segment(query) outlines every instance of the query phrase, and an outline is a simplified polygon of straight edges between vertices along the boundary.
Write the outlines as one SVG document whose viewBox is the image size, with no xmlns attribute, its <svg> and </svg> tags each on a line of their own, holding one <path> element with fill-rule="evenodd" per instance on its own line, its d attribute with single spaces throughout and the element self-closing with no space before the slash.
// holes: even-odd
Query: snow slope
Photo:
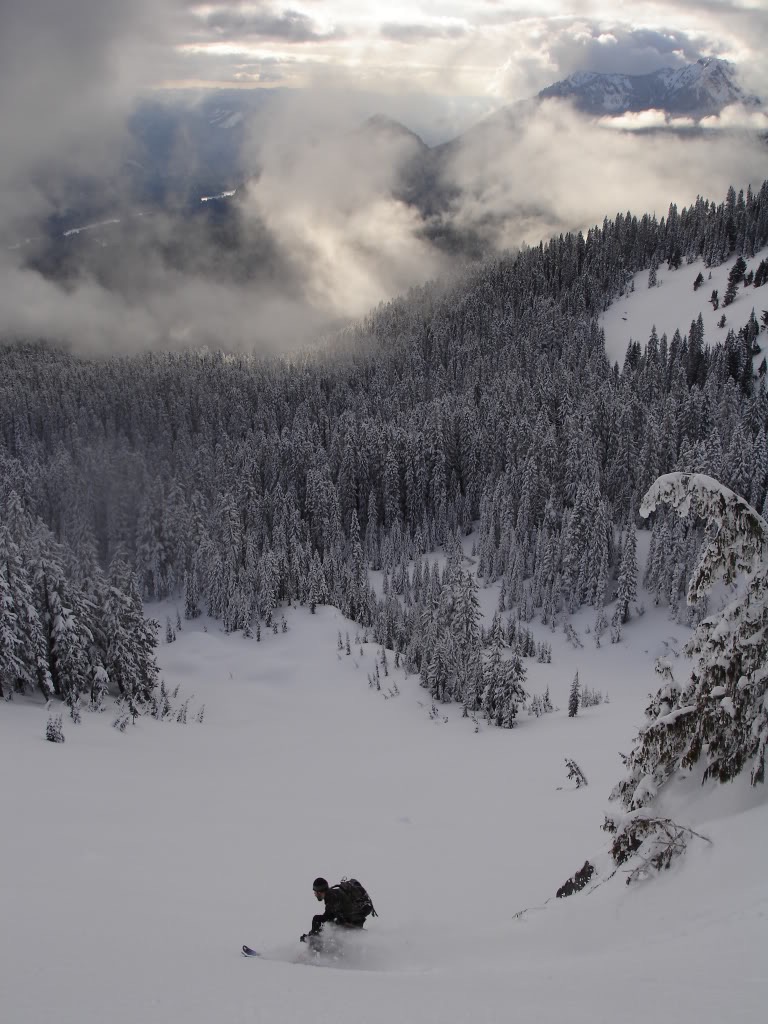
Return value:
<svg viewBox="0 0 768 1024">
<path fill-rule="evenodd" d="M 290 631 L 256 640 L 224 635 L 212 621 L 186 623 L 176 642 L 158 649 L 165 680 L 206 717 L 185 726 L 143 719 L 120 735 L 107 714 L 64 723 L 65 744 L 43 741 L 47 712 L 40 703 L 20 702 L 0 713 L 0 815 L 4 869 L 0 877 L 0 1006 L 6 1024 L 165 1024 L 169 1022 L 388 1024 L 393 1021 L 567 1024 L 759 1021 L 768 991 L 765 971 L 768 907 L 765 862 L 768 816 L 765 794 L 737 783 L 722 790 L 682 777 L 668 800 L 679 819 L 711 837 L 664 877 L 629 889 L 618 876 L 588 895 L 552 900 L 556 887 L 605 845 L 600 826 L 609 790 L 622 773 L 617 751 L 628 749 L 654 681 L 653 658 L 680 649 L 687 630 L 668 620 L 666 610 L 651 607 L 626 626 L 622 643 L 596 649 L 587 631 L 593 612 L 574 617 L 583 648 L 533 622 L 536 638 L 553 644 L 552 664 L 527 662 L 529 690 L 541 693 L 548 684 L 558 711 L 539 719 L 524 717 L 513 731 L 474 726 L 449 704 L 432 717 L 426 691 L 391 666 L 380 693 L 367 686 L 378 649 L 353 643 L 351 657 L 337 650 L 337 632 L 358 631 L 332 608 L 286 610 Z M 317 874 L 358 876 L 369 889 L 380 914 L 354 942 L 340 969 L 309 970 L 292 962 L 305 951 L 297 941 L 316 909 L 310 883 Z M 611 701 L 567 719 L 567 693 L 576 670 L 583 684 L 608 692 Z M 576 759 L 590 783 L 577 791 L 565 778 L 564 756 Z M 238 953 L 243 941 L 266 952 L 272 960 L 245 960 Z M 480 591 L 486 612 L 496 607 L 496 588 Z M 151 609 L 162 622 L 174 608 Z"/>
<path fill-rule="evenodd" d="M 669 270 L 665 263 L 657 270 L 657 286 L 648 289 L 648 269 L 633 276 L 634 290 L 616 300 L 602 316 L 601 322 L 605 335 L 606 351 L 611 362 L 617 361 L 622 367 L 629 341 L 638 341 L 644 348 L 655 325 L 659 339 L 665 332 L 670 342 L 676 328 L 683 335 L 688 334 L 691 323 L 701 314 L 703 319 L 705 344 L 714 345 L 724 340 L 729 328 L 737 331 L 747 324 L 753 308 L 759 320 L 762 310 L 768 308 L 768 286 L 757 288 L 740 285 L 734 302 L 725 308 L 722 304 L 730 271 L 737 258 L 736 254 L 720 266 L 708 268 L 699 260 L 692 264 L 683 264 L 676 270 Z M 764 249 L 752 258 L 746 259 L 747 273 L 755 270 L 768 251 Z M 709 301 L 712 291 L 717 289 L 721 304 L 716 312 Z M 693 283 L 699 273 L 703 273 L 704 283 L 694 292 Z M 724 327 L 717 326 L 724 313 L 726 320 Z"/>
</svg>

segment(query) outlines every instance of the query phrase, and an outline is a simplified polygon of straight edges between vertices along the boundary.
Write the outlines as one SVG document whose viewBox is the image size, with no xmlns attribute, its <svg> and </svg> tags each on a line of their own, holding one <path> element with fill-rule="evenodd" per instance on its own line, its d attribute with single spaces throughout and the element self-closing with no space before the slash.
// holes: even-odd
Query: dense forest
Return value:
<svg viewBox="0 0 768 1024">
<path fill-rule="evenodd" d="M 187 618 L 206 611 L 232 632 L 274 627 L 280 605 L 333 603 L 418 672 L 434 700 L 457 701 L 502 726 L 510 726 L 526 697 L 524 656 L 540 653 L 525 625 L 536 619 L 553 626 L 585 603 L 595 608 L 595 635 L 619 639 L 636 594 L 635 530 L 640 499 L 660 473 L 707 472 L 763 511 L 768 483 L 768 404 L 764 376 L 753 372 L 768 263 L 748 274 L 737 260 L 724 304 L 740 289 L 754 290 L 756 314 L 717 345 L 708 344 L 700 319 L 677 332 L 630 345 L 622 366 L 610 364 L 597 320 L 639 270 L 692 263 L 719 264 L 735 253 L 751 258 L 768 243 L 768 181 L 758 191 L 730 192 L 722 204 L 703 200 L 663 218 L 622 214 L 587 232 L 562 235 L 536 247 L 488 260 L 455 281 L 429 284 L 379 308 L 323 350 L 288 360 L 226 354 L 226 323 L 222 324 L 222 352 L 149 353 L 135 358 L 81 358 L 49 342 L 9 339 L 0 350 L 0 690 L 5 697 L 35 688 L 74 702 L 82 695 L 94 703 L 108 690 L 139 706 L 156 686 L 152 625 L 141 617 L 141 601 L 178 596 Z M 681 605 L 702 538 L 696 524 L 658 510 L 644 581 L 659 602 Z M 502 581 L 499 615 L 488 634 L 480 627 L 475 579 Z M 464 569 L 459 543 L 473 528 L 476 576 Z M 379 594 L 370 586 L 369 571 L 384 572 Z M 506 643 L 514 647 L 513 658 L 498 657 Z"/>
</svg>

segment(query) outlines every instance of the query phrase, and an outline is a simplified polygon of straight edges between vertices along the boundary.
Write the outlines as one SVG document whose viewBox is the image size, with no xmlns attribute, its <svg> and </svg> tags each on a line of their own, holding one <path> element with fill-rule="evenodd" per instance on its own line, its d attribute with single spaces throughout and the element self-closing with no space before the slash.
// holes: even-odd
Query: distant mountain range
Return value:
<svg viewBox="0 0 768 1024">
<path fill-rule="evenodd" d="M 745 93 L 737 83 L 735 66 L 717 57 L 699 60 L 680 69 L 663 68 L 652 73 L 639 75 L 608 74 L 592 72 L 578 72 L 542 90 L 538 95 L 539 100 L 562 98 L 570 100 L 583 114 L 617 116 L 625 113 L 657 109 L 674 116 L 686 116 L 698 119 L 719 113 L 727 106 L 736 103 L 748 106 L 760 106 L 759 98 Z"/>
</svg>

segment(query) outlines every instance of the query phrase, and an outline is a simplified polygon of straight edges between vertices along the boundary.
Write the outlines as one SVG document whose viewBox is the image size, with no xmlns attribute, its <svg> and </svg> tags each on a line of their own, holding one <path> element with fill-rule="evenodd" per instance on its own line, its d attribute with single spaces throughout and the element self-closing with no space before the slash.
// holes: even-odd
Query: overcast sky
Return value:
<svg viewBox="0 0 768 1024">
<path fill-rule="evenodd" d="M 294 3 L 236 2 L 188 5 L 184 24 L 180 26 L 168 79 L 179 81 L 301 85 L 328 79 L 375 91 L 409 91 L 454 96 L 484 96 L 502 102 L 523 98 L 576 70 L 641 73 L 689 62 L 705 54 L 729 58 L 759 78 L 768 41 L 768 4 L 763 0 L 534 0 L 517 4 L 496 0 L 423 0 L 419 2 L 361 3 L 350 0 L 300 0 Z"/>
</svg>

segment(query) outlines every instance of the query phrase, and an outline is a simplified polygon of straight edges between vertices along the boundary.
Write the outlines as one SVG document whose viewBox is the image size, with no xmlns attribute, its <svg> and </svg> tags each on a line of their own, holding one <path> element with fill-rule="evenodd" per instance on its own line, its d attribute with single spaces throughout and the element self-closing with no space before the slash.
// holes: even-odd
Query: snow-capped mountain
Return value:
<svg viewBox="0 0 768 1024">
<path fill-rule="evenodd" d="M 577 72 L 541 91 L 537 97 L 542 100 L 555 97 L 569 98 L 583 112 L 595 115 L 617 115 L 651 109 L 660 109 L 675 115 L 685 115 L 699 118 L 717 113 L 729 104 L 740 103 L 751 106 L 759 105 L 759 99 L 744 92 L 738 84 L 735 65 L 717 58 L 706 58 L 679 69 L 666 68 L 644 75 L 609 74 L 593 72 Z"/>
</svg>

